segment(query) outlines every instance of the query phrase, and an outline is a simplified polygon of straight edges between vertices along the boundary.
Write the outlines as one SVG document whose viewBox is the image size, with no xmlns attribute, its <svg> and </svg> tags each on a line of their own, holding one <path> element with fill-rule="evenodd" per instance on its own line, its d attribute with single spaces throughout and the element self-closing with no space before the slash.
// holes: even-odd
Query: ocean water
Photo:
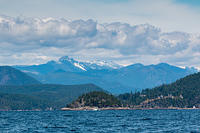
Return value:
<svg viewBox="0 0 200 133">
<path fill-rule="evenodd" d="M 106 111 L 19 111 L 0 111 L 0 133 L 19 133 L 47 133 L 51 132 L 66 133 L 70 132 L 77 133 L 127 133 L 142 132 L 147 133 L 156 132 L 177 133 L 184 133 L 182 132 L 191 133 L 200 133 L 200 110 L 110 110 Z"/>
</svg>

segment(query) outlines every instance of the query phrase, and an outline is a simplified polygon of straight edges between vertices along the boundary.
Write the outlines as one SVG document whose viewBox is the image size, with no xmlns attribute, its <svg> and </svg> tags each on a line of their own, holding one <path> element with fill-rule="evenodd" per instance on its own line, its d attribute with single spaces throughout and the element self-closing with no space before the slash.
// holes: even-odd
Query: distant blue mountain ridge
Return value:
<svg viewBox="0 0 200 133">
<path fill-rule="evenodd" d="M 114 94 L 118 94 L 123 93 L 134 91 L 139 91 L 146 88 L 152 88 L 159 85 L 171 83 L 177 80 L 190 74 L 196 73 L 198 69 L 186 67 L 185 69 L 167 64 L 168 63 L 162 63 L 155 65 L 148 65 L 146 66 L 142 64 L 135 64 L 123 67 L 113 62 L 100 61 L 86 62 L 81 62 L 67 56 L 63 56 L 57 61 L 50 61 L 45 64 L 25 66 L 12 66 L 24 72 L 38 80 L 43 83 L 60 84 L 68 85 L 92 83 L 97 85 Z"/>
</svg>

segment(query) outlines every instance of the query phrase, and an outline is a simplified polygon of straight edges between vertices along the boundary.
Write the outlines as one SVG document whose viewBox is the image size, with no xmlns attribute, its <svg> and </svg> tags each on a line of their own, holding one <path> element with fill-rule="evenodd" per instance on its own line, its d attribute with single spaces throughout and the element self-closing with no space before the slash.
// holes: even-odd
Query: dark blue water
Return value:
<svg viewBox="0 0 200 133">
<path fill-rule="evenodd" d="M 115 111 L 30 111 L 18 112 L 14 111 L 4 112 L 5 111 L 0 112 L 0 132 L 4 133 L 29 133 L 33 132 L 35 133 L 40 132 L 44 133 L 49 132 L 54 132 L 63 133 L 67 132 L 88 133 L 106 133 L 121 132 L 123 133 L 142 132 L 146 133 L 151 132 L 183 132 L 200 133 L 200 110 L 124 110 L 120 111 L 119 110 Z"/>
</svg>

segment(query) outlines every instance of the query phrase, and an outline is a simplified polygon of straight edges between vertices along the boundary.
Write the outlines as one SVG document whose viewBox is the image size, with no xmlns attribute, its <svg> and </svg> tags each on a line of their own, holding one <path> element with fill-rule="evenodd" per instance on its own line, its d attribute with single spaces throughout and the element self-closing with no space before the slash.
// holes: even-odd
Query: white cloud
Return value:
<svg viewBox="0 0 200 133">
<path fill-rule="evenodd" d="M 55 59 L 61 56 L 66 55 L 77 57 L 85 57 L 85 59 L 99 58 L 100 59 L 109 59 L 125 65 L 138 62 L 146 64 L 165 62 L 181 66 L 200 66 L 200 34 L 192 34 L 181 32 L 164 32 L 159 28 L 148 24 L 132 25 L 125 23 L 113 23 L 101 24 L 91 20 L 84 21 L 82 20 L 71 21 L 64 19 L 56 19 L 50 18 L 44 19 L 20 17 L 15 18 L 11 17 L 1 16 L 0 19 L 0 58 L 1 64 L 35 64 L 43 63 L 51 59 Z"/>
<path fill-rule="evenodd" d="M 149 24 L 155 25 L 162 28 L 162 30 L 167 31 L 175 31 L 196 32 L 200 32 L 196 27 L 200 26 L 199 22 L 200 20 L 200 13 L 199 6 L 193 6 L 181 3 L 175 2 L 178 0 L 102 0 L 42 0 L 0 0 L 0 10 L 1 14 L 4 14 L 12 16 L 16 16 L 21 15 L 35 17 L 45 17 L 66 18 L 71 20 L 84 19 L 82 20 L 92 19 L 96 20 L 102 23 L 108 22 L 109 23 L 118 21 L 120 22 L 124 22 L 135 25 L 136 24 L 151 23 Z"/>
</svg>

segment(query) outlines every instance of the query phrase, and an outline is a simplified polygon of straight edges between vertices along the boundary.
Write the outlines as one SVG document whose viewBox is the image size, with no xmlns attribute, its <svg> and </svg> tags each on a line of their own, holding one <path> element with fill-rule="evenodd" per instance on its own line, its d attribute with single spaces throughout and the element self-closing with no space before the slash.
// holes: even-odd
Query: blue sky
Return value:
<svg viewBox="0 0 200 133">
<path fill-rule="evenodd" d="M 68 55 L 76 58 L 83 57 L 83 60 L 97 59 L 112 60 L 120 64 L 125 65 L 136 63 L 153 64 L 164 62 L 179 66 L 191 66 L 200 67 L 200 33 L 199 29 L 200 25 L 200 0 L 0 0 L 0 65 L 33 64 L 37 64 L 44 63 L 50 60 L 57 59 L 62 56 Z"/>
<path fill-rule="evenodd" d="M 176 0 L 176 2 L 189 5 L 194 6 L 200 6 L 200 1 L 198 0 Z"/>
</svg>

